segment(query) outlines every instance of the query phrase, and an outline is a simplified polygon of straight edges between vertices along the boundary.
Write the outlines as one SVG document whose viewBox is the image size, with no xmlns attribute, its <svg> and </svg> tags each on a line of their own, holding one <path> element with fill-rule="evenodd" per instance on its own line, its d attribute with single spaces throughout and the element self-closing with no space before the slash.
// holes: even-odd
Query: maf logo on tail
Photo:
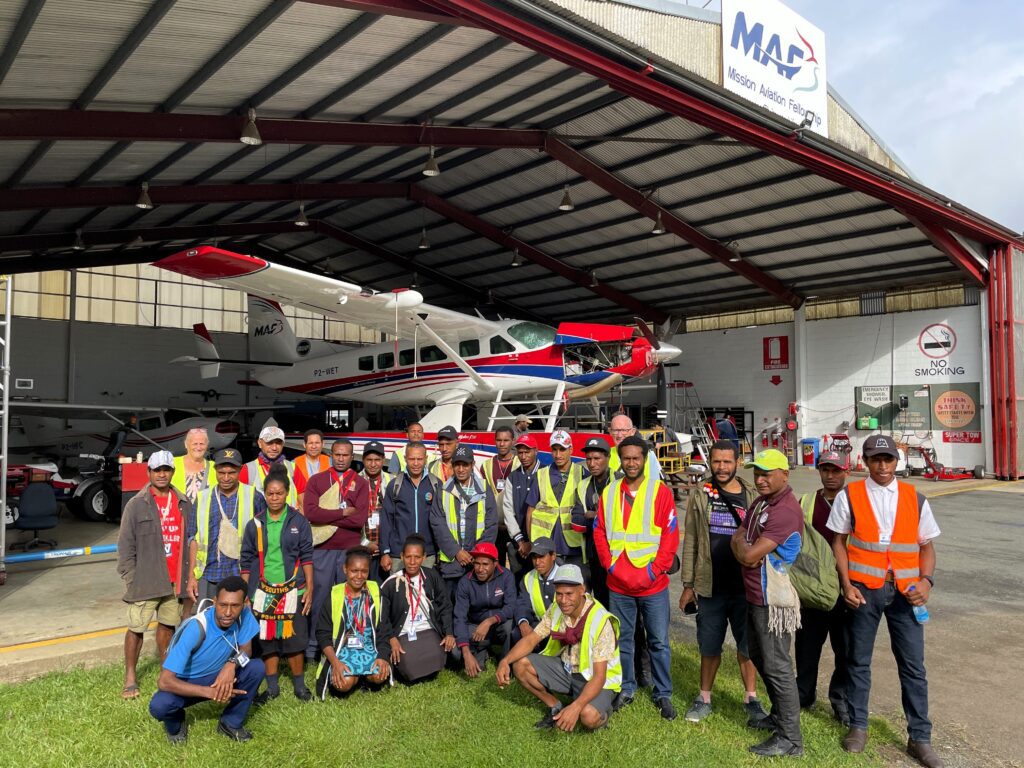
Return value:
<svg viewBox="0 0 1024 768">
<path fill-rule="evenodd" d="M 270 336 L 280 333 L 284 327 L 283 321 L 279 320 L 271 321 L 273 322 L 258 326 L 254 329 L 253 334 L 255 337 Z"/>
</svg>

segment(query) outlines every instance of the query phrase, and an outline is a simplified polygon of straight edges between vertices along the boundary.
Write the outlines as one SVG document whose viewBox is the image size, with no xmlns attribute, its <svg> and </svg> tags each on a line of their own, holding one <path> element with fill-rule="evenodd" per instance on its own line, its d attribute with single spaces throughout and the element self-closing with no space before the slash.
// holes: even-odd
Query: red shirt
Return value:
<svg viewBox="0 0 1024 768">
<path fill-rule="evenodd" d="M 367 522 L 369 511 L 369 483 L 350 469 L 340 475 L 332 468 L 310 478 L 307 487 L 308 491 L 303 497 L 303 514 L 314 525 L 330 524 L 339 527 L 332 537 L 318 547 L 321 549 L 331 549 L 342 550 L 358 545 L 362 538 L 362 531 Z M 340 494 L 346 510 L 354 507 L 355 511 L 345 516 L 341 508 L 329 509 L 318 506 L 320 498 L 334 482 L 340 483 Z"/>
<path fill-rule="evenodd" d="M 611 551 L 608 543 L 603 495 L 599 504 L 594 532 L 594 543 L 601 566 L 608 572 L 607 585 L 611 591 L 636 597 L 648 596 L 660 592 L 669 586 L 667 571 L 671 568 L 679 546 L 678 520 L 672 491 L 662 483 L 655 499 L 654 522 L 662 531 L 658 552 L 653 562 L 641 569 L 635 566 L 624 551 L 615 563 L 611 563 Z M 623 523 L 627 524 L 633 511 L 631 504 L 632 499 L 626 490 L 626 480 L 621 479 L 615 491 L 624 495 Z"/>
<path fill-rule="evenodd" d="M 296 494 L 300 494 L 304 493 L 308 479 L 298 470 L 297 465 L 293 464 L 295 470 L 289 477 Z M 262 488 L 258 483 L 258 478 L 249 479 L 248 465 L 243 465 L 240 471 L 239 478 L 239 483 L 255 485 L 262 494 Z M 268 462 L 261 453 L 256 459 L 266 475 L 274 463 L 281 463 L 279 462 Z M 305 454 L 299 460 L 305 461 Z"/>
<path fill-rule="evenodd" d="M 161 529 L 168 572 L 171 584 L 177 587 L 180 577 L 183 540 L 184 540 L 184 526 L 178 503 L 177 497 L 173 492 L 169 492 L 167 498 L 162 500 L 158 497 L 155 490 L 151 486 L 150 490 L 161 518 Z"/>
</svg>

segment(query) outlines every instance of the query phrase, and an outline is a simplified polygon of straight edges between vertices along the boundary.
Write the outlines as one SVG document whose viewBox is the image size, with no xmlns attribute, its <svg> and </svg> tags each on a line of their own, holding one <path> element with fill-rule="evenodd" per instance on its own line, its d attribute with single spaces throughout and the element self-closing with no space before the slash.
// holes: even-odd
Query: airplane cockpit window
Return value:
<svg viewBox="0 0 1024 768">
<path fill-rule="evenodd" d="M 374 362 L 372 354 L 371 356 L 366 356 L 358 358 L 358 369 L 361 371 L 374 371 Z"/>
<path fill-rule="evenodd" d="M 155 417 L 143 418 L 139 420 L 137 429 L 142 432 L 160 429 L 163 425 L 159 416 L 153 416 Z"/>
<path fill-rule="evenodd" d="M 377 369 L 391 369 L 394 365 L 394 355 L 391 351 L 387 353 L 381 353 L 377 355 Z"/>
<path fill-rule="evenodd" d="M 475 339 L 460 342 L 458 350 L 460 357 L 467 358 L 476 356 L 480 354 L 480 345 L 479 340 Z"/>
<path fill-rule="evenodd" d="M 399 364 L 402 366 L 410 366 L 414 364 L 415 360 L 415 350 L 410 348 L 411 349 L 404 349 L 399 352 Z"/>
<path fill-rule="evenodd" d="M 165 424 L 174 424 L 189 418 L 194 418 L 197 414 L 194 412 L 173 409 L 169 409 L 165 414 Z"/>
<path fill-rule="evenodd" d="M 503 337 L 497 335 L 490 338 L 489 345 L 490 354 L 507 354 L 515 351 L 515 347 Z"/>
<path fill-rule="evenodd" d="M 528 322 L 522 322 L 512 326 L 506 331 L 510 336 L 521 343 L 529 349 L 537 349 L 552 344 L 556 336 L 556 330 L 549 326 L 538 323 Z"/>
<path fill-rule="evenodd" d="M 443 361 L 446 357 L 445 353 L 437 346 L 431 345 L 420 349 L 420 362 L 427 363 Z"/>
</svg>

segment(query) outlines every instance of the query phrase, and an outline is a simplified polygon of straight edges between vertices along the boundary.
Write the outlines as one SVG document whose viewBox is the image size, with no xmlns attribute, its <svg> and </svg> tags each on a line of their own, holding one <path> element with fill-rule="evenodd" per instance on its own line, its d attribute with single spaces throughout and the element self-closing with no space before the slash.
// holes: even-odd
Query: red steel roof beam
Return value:
<svg viewBox="0 0 1024 768">
<path fill-rule="evenodd" d="M 410 191 L 411 199 L 465 228 L 510 250 L 518 248 L 520 256 L 533 262 L 600 296 L 645 318 L 664 323 L 669 318 L 666 313 L 617 289 L 599 282 L 595 286 L 591 275 L 583 270 L 577 269 L 556 259 L 477 216 L 458 207 L 446 200 L 413 184 Z"/>
<path fill-rule="evenodd" d="M 973 282 L 978 286 L 985 287 L 988 283 L 988 270 L 954 237 L 944 227 L 932 225 L 917 217 L 901 211 L 933 244 L 939 250 Z"/>
<path fill-rule="evenodd" d="M 94 110 L 56 110 L 0 109 L 0 139 L 23 140 L 158 141 L 237 143 L 246 119 L 238 115 L 121 112 Z M 400 124 L 339 122 L 322 120 L 256 118 L 256 122 L 263 142 L 270 144 L 301 144 L 363 146 L 426 146 L 493 149 L 510 148 L 542 149 L 545 131 Z"/>
<path fill-rule="evenodd" d="M 249 202 L 389 198 L 408 198 L 409 185 L 398 183 L 307 183 L 301 184 L 260 184 L 148 186 L 148 192 L 154 205 Z M 0 189 L 0 210 L 52 209 L 103 206 L 134 206 L 141 190 L 138 186 L 120 187 L 73 187 Z"/>
<path fill-rule="evenodd" d="M 586 178 L 653 221 L 660 212 L 665 228 L 704 253 L 775 297 L 795 308 L 800 307 L 804 298 L 776 279 L 749 263 L 730 261 L 734 256 L 733 252 L 720 243 L 657 204 L 650 196 L 630 186 L 571 147 L 555 138 L 549 136 L 545 144 L 545 151 L 552 157 Z"/>
</svg>

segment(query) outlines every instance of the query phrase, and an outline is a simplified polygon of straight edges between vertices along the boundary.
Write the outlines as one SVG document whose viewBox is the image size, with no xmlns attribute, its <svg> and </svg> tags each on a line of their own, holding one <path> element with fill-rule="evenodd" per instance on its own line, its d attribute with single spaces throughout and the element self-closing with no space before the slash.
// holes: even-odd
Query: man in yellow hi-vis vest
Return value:
<svg viewBox="0 0 1024 768">
<path fill-rule="evenodd" d="M 549 439 L 553 464 L 538 471 L 536 480 L 526 497 L 527 510 L 526 527 L 531 541 L 543 536 L 549 537 L 554 541 L 557 555 L 566 563 L 583 564 L 584 533 L 572 525 L 572 510 L 576 500 L 577 488 L 583 479 L 585 470 L 582 464 L 572 462 L 572 438 L 566 430 L 556 430 Z"/>
</svg>

